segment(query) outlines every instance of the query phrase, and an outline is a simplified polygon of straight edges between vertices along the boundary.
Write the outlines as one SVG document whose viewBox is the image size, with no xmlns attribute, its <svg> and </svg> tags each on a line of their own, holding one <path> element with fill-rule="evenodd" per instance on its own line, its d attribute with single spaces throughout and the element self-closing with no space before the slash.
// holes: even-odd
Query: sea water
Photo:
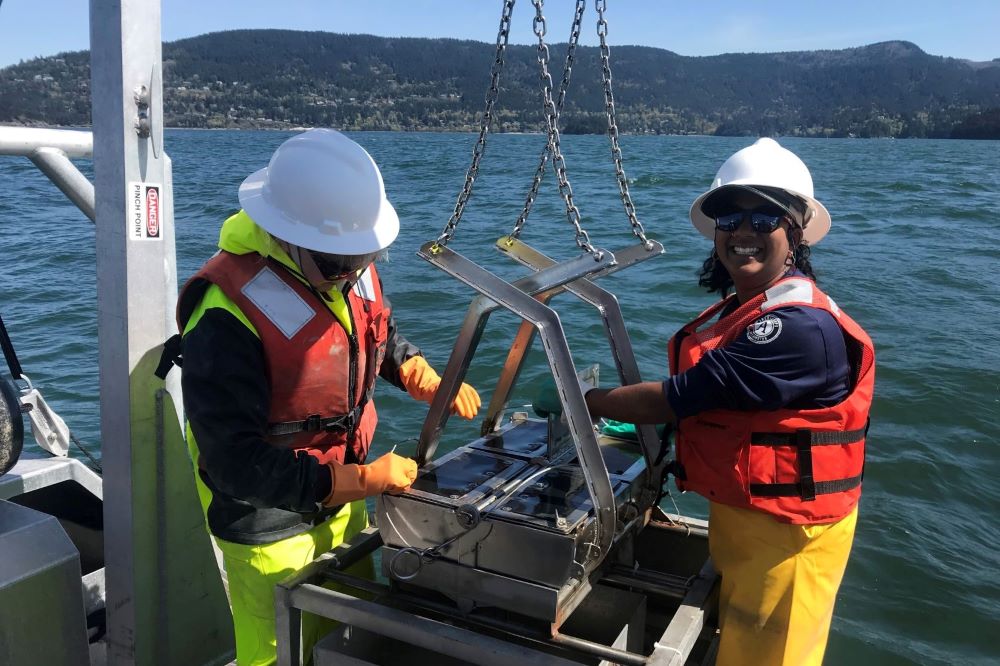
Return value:
<svg viewBox="0 0 1000 666">
<path fill-rule="evenodd" d="M 877 376 L 858 531 L 833 622 L 826 664 L 967 664 L 1000 662 L 995 636 L 1000 625 L 1000 551 L 996 525 L 1000 511 L 1000 377 L 1000 142 L 782 139 L 811 169 L 818 197 L 832 213 L 833 230 L 814 250 L 812 261 L 821 286 L 871 334 L 877 350 Z M 0 309 L 24 369 L 82 442 L 99 456 L 94 227 L 25 158 L 0 159 Z M 711 303 L 714 297 L 697 287 L 697 272 L 712 248 L 688 223 L 688 208 L 727 156 L 752 142 L 751 138 L 629 136 L 622 139 L 628 183 L 646 233 L 663 244 L 667 253 L 600 281 L 618 295 L 644 380 L 662 379 L 666 372 L 666 342 L 675 330 Z M 386 262 L 379 266 L 399 329 L 442 372 L 474 291 L 414 255 L 420 244 L 438 237 L 451 214 L 471 157 L 475 135 L 424 133 L 352 133 L 382 168 L 388 197 L 399 213 L 402 228 Z M 271 152 L 291 134 L 279 132 L 168 130 L 163 141 L 173 160 L 178 272 L 183 281 L 213 253 L 222 221 L 238 209 L 237 189 L 244 176 L 266 165 Z M 515 224 L 544 144 L 542 135 L 491 135 L 473 194 L 450 247 L 509 279 L 526 272 L 492 247 Z M 635 242 L 621 202 L 606 137 L 566 136 L 562 142 L 575 201 L 593 243 L 613 250 Z M 381 381 L 376 396 L 380 419 L 373 452 L 412 452 L 428 407 Z M 604 386 L 614 383 L 613 363 L 597 312 L 564 294 L 554 300 L 577 364 L 601 363 Z M 561 260 L 577 255 L 573 231 L 550 170 L 521 237 Z M 519 321 L 501 311 L 491 318 L 466 380 L 478 388 L 486 405 Z M 531 385 L 549 370 L 537 343 L 509 406 L 520 410 L 532 400 Z M 479 425 L 454 417 L 448 423 L 440 452 L 477 437 Z M 672 497 L 684 514 L 706 516 L 706 502 L 693 494 Z M 90 176 L 90 161 L 80 160 L 79 167 Z"/>
</svg>

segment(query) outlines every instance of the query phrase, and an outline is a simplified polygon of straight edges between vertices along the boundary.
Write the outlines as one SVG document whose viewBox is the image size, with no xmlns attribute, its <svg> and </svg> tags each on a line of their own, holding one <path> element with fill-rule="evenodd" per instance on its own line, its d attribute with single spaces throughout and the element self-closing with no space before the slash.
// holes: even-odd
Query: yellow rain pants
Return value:
<svg viewBox="0 0 1000 666">
<path fill-rule="evenodd" d="M 346 505 L 330 519 L 306 532 L 270 544 L 245 545 L 214 538 L 222 553 L 228 582 L 236 645 L 238 666 L 268 666 L 276 663 L 276 645 L 274 589 L 276 584 L 324 553 L 368 527 L 367 509 L 364 499 Z M 303 612 L 301 626 L 301 644 L 306 663 L 310 664 L 313 645 L 336 625 L 333 621 Z M 374 579 L 373 562 L 369 556 L 347 570 L 358 576 Z M 196 484 L 203 509 L 206 514 L 212 494 L 195 470 Z M 192 460 L 197 460 L 198 450 L 188 425 L 188 445 Z"/>
<path fill-rule="evenodd" d="M 716 666 L 818 666 L 822 663 L 837 593 L 848 561 L 857 520 L 857 508 L 837 523 L 818 525 L 794 525 L 780 522 L 760 512 L 711 502 L 709 522 L 709 547 L 715 568 L 722 575 L 719 605 L 721 634 Z"/>
<path fill-rule="evenodd" d="M 368 526 L 365 503 L 362 499 L 347 505 L 332 518 L 307 532 L 270 544 L 254 546 L 230 543 L 215 539 L 223 553 L 228 578 L 236 641 L 238 666 L 264 666 L 276 663 L 275 609 L 274 590 L 276 584 L 343 541 L 346 535 L 351 536 Z M 303 655 L 310 655 L 314 644 L 336 625 L 333 621 L 303 612 L 301 628 Z M 365 559 L 351 572 L 372 578 L 372 564 L 370 559 Z M 368 571 L 358 571 L 362 566 Z"/>
</svg>

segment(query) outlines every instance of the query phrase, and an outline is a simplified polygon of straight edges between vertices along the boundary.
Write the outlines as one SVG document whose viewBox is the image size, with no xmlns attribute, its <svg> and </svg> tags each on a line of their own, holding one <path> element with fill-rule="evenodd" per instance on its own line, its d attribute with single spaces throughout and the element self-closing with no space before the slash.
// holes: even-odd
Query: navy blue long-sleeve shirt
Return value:
<svg viewBox="0 0 1000 666">
<path fill-rule="evenodd" d="M 728 345 L 707 352 L 696 365 L 684 372 L 668 378 L 664 383 L 665 395 L 679 420 L 707 410 L 724 409 L 747 411 L 785 409 L 811 409 L 836 405 L 848 395 L 850 388 L 850 365 L 843 333 L 833 316 L 824 310 L 802 306 L 789 306 L 775 309 L 764 315 L 776 318 L 781 327 L 770 322 L 763 336 L 760 329 L 751 334 L 752 325 Z"/>
</svg>

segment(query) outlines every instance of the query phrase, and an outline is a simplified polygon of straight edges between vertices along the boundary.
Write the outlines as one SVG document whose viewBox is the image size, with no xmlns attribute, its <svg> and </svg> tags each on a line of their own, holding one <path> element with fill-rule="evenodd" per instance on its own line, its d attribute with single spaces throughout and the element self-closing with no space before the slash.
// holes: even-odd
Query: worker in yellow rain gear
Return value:
<svg viewBox="0 0 1000 666">
<path fill-rule="evenodd" d="M 369 525 L 364 498 L 408 488 L 418 473 L 414 461 L 391 452 L 371 461 L 366 460 L 378 420 L 372 396 L 377 375 L 422 401 L 431 402 L 441 380 L 417 348 L 400 335 L 374 263 L 396 238 L 400 220 L 386 197 L 379 169 L 364 148 L 337 131 L 315 128 L 281 143 L 266 167 L 248 177 L 238 191 L 242 209 L 223 223 L 218 252 L 183 287 L 178 305 L 178 322 L 184 338 L 168 346 L 167 354 L 181 352 L 188 443 L 208 527 L 222 551 L 229 584 L 239 666 L 275 663 L 274 584 Z M 478 393 L 463 383 L 453 404 L 453 411 L 471 420 L 481 406 Z M 332 623 L 306 614 L 301 626 L 305 654 Z"/>
<path fill-rule="evenodd" d="M 714 566 L 721 575 L 719 666 L 818 666 L 823 659 L 836 596 L 851 551 L 863 473 L 865 440 L 874 386 L 874 348 L 867 333 L 817 286 L 809 252 L 831 227 L 829 211 L 814 198 L 811 174 L 800 158 L 766 137 L 734 154 L 722 165 L 710 189 L 696 199 L 689 214 L 696 229 L 715 243 L 698 283 L 723 297 L 682 329 L 668 343 L 671 376 L 665 380 L 585 392 L 591 415 L 631 423 L 663 423 L 674 428 L 676 459 L 671 465 L 680 489 L 698 492 L 709 500 L 709 547 Z M 543 411 L 551 411 L 559 398 L 551 393 L 540 397 Z"/>
</svg>

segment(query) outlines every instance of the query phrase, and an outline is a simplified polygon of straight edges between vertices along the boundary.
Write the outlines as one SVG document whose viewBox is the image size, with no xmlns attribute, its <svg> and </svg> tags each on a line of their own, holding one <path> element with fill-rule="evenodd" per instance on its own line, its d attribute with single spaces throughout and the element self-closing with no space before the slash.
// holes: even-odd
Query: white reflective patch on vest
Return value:
<svg viewBox="0 0 1000 666">
<path fill-rule="evenodd" d="M 241 291 L 289 340 L 317 314 L 297 293 L 294 289 L 283 281 L 269 268 L 264 268 L 245 285 Z"/>
<path fill-rule="evenodd" d="M 762 317 L 751 324 L 747 328 L 747 336 L 750 341 L 756 344 L 766 344 L 771 342 L 777 338 L 780 334 L 782 329 L 782 323 L 780 319 L 772 314 L 767 314 Z"/>
<path fill-rule="evenodd" d="M 765 300 L 760 307 L 762 312 L 784 304 L 798 302 L 813 303 L 813 284 L 810 280 L 792 278 L 784 281 L 765 291 Z"/>
<path fill-rule="evenodd" d="M 370 269 L 366 269 L 355 284 L 353 288 L 356 294 L 362 298 L 369 301 L 375 301 L 375 292 Z"/>
<path fill-rule="evenodd" d="M 841 313 L 839 306 L 835 303 L 833 299 L 828 296 L 827 299 L 829 306 L 830 310 L 835 316 L 840 317 Z"/>
</svg>

